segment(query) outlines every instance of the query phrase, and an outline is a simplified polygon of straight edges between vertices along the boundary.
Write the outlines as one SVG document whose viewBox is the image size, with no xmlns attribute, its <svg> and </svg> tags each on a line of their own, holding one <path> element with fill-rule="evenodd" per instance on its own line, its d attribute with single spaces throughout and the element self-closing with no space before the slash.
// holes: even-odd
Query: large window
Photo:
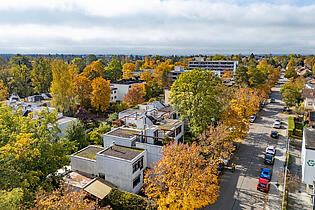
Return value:
<svg viewBox="0 0 315 210">
<path fill-rule="evenodd" d="M 133 188 L 135 188 L 140 182 L 140 175 L 138 175 L 133 181 Z"/>
<path fill-rule="evenodd" d="M 182 129 L 182 125 L 177 128 L 176 129 L 176 136 L 181 133 Z"/>
<path fill-rule="evenodd" d="M 143 157 L 140 158 L 140 159 L 136 161 L 133 165 L 133 173 L 137 171 L 139 168 L 140 170 L 143 169 Z"/>
</svg>

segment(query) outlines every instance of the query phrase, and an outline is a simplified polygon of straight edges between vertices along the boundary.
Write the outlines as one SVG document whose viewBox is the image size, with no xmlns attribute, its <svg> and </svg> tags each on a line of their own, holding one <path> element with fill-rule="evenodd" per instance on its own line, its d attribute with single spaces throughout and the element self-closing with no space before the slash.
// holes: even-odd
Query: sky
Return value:
<svg viewBox="0 0 315 210">
<path fill-rule="evenodd" d="M 246 54 L 250 53 L 263 54 L 267 53 L 278 54 L 298 53 L 303 54 L 315 54 L 315 0 L 0 0 L 0 53 L 42 53 L 87 54 L 91 53 L 100 54 L 157 54 L 161 55 L 218 54 Z"/>
</svg>

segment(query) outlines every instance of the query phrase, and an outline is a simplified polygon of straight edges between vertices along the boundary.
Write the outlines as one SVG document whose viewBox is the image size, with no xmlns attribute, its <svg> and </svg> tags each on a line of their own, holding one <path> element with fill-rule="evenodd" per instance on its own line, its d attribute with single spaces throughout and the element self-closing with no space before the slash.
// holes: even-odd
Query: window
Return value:
<svg viewBox="0 0 315 210">
<path fill-rule="evenodd" d="M 182 125 L 177 128 L 176 129 L 176 137 L 180 132 L 181 134 L 182 129 Z"/>
<path fill-rule="evenodd" d="M 133 188 L 135 188 L 140 182 L 140 175 L 138 175 L 133 181 Z"/>
<path fill-rule="evenodd" d="M 314 104 L 312 102 L 308 102 L 308 106 L 312 106 Z"/>
<path fill-rule="evenodd" d="M 139 168 L 140 170 L 143 169 L 143 157 L 140 158 L 140 159 L 136 161 L 133 165 L 133 173 L 135 173 Z"/>
</svg>

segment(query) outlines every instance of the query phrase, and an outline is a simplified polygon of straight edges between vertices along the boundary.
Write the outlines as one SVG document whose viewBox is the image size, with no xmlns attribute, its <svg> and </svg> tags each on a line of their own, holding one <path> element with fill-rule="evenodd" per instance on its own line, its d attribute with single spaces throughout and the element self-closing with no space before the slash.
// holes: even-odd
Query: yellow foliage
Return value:
<svg viewBox="0 0 315 210">
<path fill-rule="evenodd" d="M 126 79 L 134 79 L 133 72 L 136 71 L 137 68 L 135 64 L 131 63 L 128 63 L 124 65 L 122 70 L 123 72 L 123 78 Z"/>
<path fill-rule="evenodd" d="M 5 100 L 8 95 L 8 88 L 5 86 L 3 81 L 1 79 L 0 81 L 0 101 Z"/>
<path fill-rule="evenodd" d="M 91 105 L 98 110 L 103 111 L 101 112 L 107 111 L 105 110 L 109 108 L 110 95 L 111 91 L 109 86 L 110 82 L 111 81 L 106 80 L 101 77 L 97 77 L 99 78 L 94 79 L 91 84 L 92 88 L 91 96 L 90 97 L 91 101 Z"/>
</svg>

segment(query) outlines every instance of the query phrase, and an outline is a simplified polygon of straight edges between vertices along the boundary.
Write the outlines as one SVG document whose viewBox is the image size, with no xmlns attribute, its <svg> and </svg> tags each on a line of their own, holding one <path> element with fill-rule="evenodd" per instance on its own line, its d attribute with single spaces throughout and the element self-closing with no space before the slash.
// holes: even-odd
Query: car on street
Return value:
<svg viewBox="0 0 315 210">
<path fill-rule="evenodd" d="M 257 190 L 264 192 L 268 193 L 267 192 L 269 191 L 269 187 L 270 185 L 269 180 L 262 178 L 260 178 L 257 185 Z"/>
<path fill-rule="evenodd" d="M 280 129 L 281 127 L 281 122 L 277 121 L 276 120 L 273 124 L 273 128 L 275 128 Z"/>
<path fill-rule="evenodd" d="M 288 109 L 290 108 L 285 106 L 282 111 L 285 112 L 290 112 L 292 110 Z"/>
<path fill-rule="evenodd" d="M 273 155 L 275 155 L 276 151 L 275 146 L 267 146 L 265 150 L 266 153 Z"/>
<path fill-rule="evenodd" d="M 274 161 L 274 156 L 268 153 L 266 153 L 264 159 L 264 163 L 266 164 L 273 165 Z"/>
<path fill-rule="evenodd" d="M 262 168 L 260 174 L 260 178 L 262 178 L 266 179 L 270 181 L 271 179 L 271 170 L 267 168 Z"/>
<path fill-rule="evenodd" d="M 270 103 L 276 103 L 276 102 L 275 98 L 270 98 Z"/>
<path fill-rule="evenodd" d="M 256 115 L 255 114 L 250 117 L 250 122 L 253 123 L 254 123 L 254 122 L 256 119 Z"/>
<path fill-rule="evenodd" d="M 271 131 L 270 137 L 271 136 L 273 138 L 279 138 L 279 134 L 278 131 Z"/>
</svg>

